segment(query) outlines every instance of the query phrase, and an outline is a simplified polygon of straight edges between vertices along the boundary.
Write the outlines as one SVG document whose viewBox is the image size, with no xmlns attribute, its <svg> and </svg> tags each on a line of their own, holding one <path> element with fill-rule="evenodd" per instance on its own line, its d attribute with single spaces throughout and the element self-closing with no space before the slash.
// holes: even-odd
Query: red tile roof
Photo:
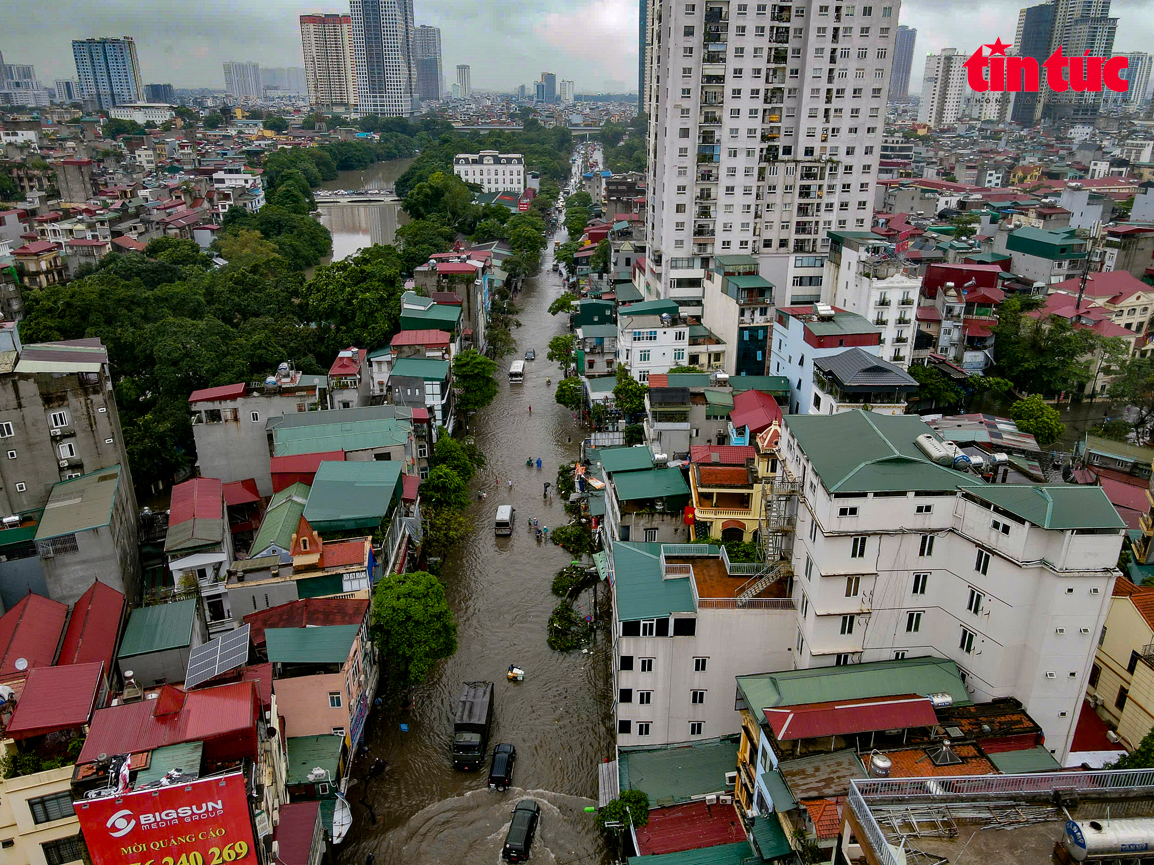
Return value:
<svg viewBox="0 0 1154 865">
<path fill-rule="evenodd" d="M 27 661 L 28 669 L 38 666 L 51 666 L 55 659 L 67 612 L 67 606 L 39 595 L 28 593 L 0 618 L 0 678 L 17 674 L 16 661 L 21 658 Z"/>
<path fill-rule="evenodd" d="M 250 640 L 254 646 L 265 645 L 264 631 L 268 628 L 361 624 L 369 607 L 368 599 L 316 598 L 307 598 L 268 608 L 244 616 L 244 622 L 250 625 Z"/>
<path fill-rule="evenodd" d="M 245 395 L 246 385 L 242 383 L 200 389 L 193 392 L 190 396 L 188 402 L 193 403 L 207 401 L 235 400 Z"/>
<path fill-rule="evenodd" d="M 278 849 L 277 858 L 279 865 L 310 865 L 313 841 L 320 807 L 319 801 L 303 801 L 280 805 L 280 820 L 274 830 L 273 837 Z"/>
<path fill-rule="evenodd" d="M 841 822 L 838 801 L 831 799 L 808 800 L 804 804 L 810 818 L 815 828 L 815 833 L 819 839 L 835 838 L 840 834 Z"/>
<path fill-rule="evenodd" d="M 476 265 L 465 262 L 437 262 L 437 274 L 446 274 L 450 275 L 457 274 L 472 274 L 478 269 Z"/>
<path fill-rule="evenodd" d="M 706 848 L 745 840 L 744 830 L 735 821 L 732 806 L 720 805 L 707 805 L 703 800 L 650 811 L 648 825 L 635 831 L 642 855 L 663 854 Z"/>
<path fill-rule="evenodd" d="M 713 463 L 712 455 L 717 454 L 719 458 L 718 465 L 739 465 L 744 466 L 748 460 L 756 458 L 756 449 L 752 446 L 736 446 L 696 445 L 691 447 L 691 463 Z"/>
<path fill-rule="evenodd" d="M 96 239 L 85 239 L 75 238 L 67 241 L 67 245 L 71 247 L 96 247 L 108 245 L 109 241 L 107 241 Z"/>
<path fill-rule="evenodd" d="M 1124 270 L 1091 273 L 1087 277 L 1084 295 L 1108 300 L 1117 304 L 1139 292 L 1154 292 L 1154 287 L 1140 280 Z M 1077 296 L 1081 286 L 1081 278 L 1063 281 L 1049 287 L 1051 292 L 1063 292 Z"/>
<path fill-rule="evenodd" d="M 365 563 L 368 557 L 367 543 L 363 540 L 353 540 L 342 542 L 326 542 L 322 549 L 319 566 L 325 569 Z"/>
<path fill-rule="evenodd" d="M 201 740 L 220 739 L 223 748 L 235 754 L 256 753 L 255 726 L 262 716 L 256 683 L 242 681 L 189 692 L 173 686 L 165 686 L 157 699 L 148 699 L 96 710 L 77 764 L 92 763 L 101 754 L 113 755 L 148 751 L 163 746 Z"/>
<path fill-rule="evenodd" d="M 247 479 L 223 484 L 223 493 L 225 504 L 230 507 L 259 502 L 261 497 L 257 488 L 255 479 Z"/>
<path fill-rule="evenodd" d="M 169 521 L 170 526 L 176 525 L 196 519 L 205 520 L 221 520 L 223 511 L 223 496 L 221 480 L 212 478 L 196 477 L 175 486 L 172 491 Z"/>
<path fill-rule="evenodd" d="M 741 466 L 732 466 L 700 464 L 698 468 L 699 485 L 706 486 L 720 485 L 725 486 L 747 486 L 751 485 L 748 468 Z"/>
<path fill-rule="evenodd" d="M 97 579 L 73 606 L 56 664 L 61 665 L 103 661 L 108 669 L 112 669 L 119 632 L 126 604 L 125 595 Z"/>
<path fill-rule="evenodd" d="M 344 351 L 353 353 L 346 357 L 343 352 L 335 359 L 329 371 L 329 376 L 354 376 L 359 375 L 367 350 L 350 347 Z"/>
<path fill-rule="evenodd" d="M 429 296 L 436 304 L 462 306 L 464 301 L 454 292 L 447 291 L 432 291 Z"/>
<path fill-rule="evenodd" d="M 242 680 L 256 682 L 262 705 L 266 711 L 271 709 L 271 703 L 273 676 L 273 667 L 271 663 L 249 665 L 242 668 L 241 675 Z"/>
<path fill-rule="evenodd" d="M 936 322 L 942 321 L 942 316 L 940 310 L 933 306 L 917 306 L 915 317 L 917 321 Z"/>
<path fill-rule="evenodd" d="M 13 255 L 42 255 L 49 252 L 57 250 L 57 245 L 48 241 L 36 241 L 17 248 L 11 251 Z"/>
<path fill-rule="evenodd" d="M 345 461 L 345 454 L 342 450 L 319 453 L 270 457 L 270 469 L 272 474 L 283 473 L 315 473 L 322 461 Z"/>
<path fill-rule="evenodd" d="M 421 480 L 418 475 L 404 474 L 402 477 L 403 490 L 402 495 L 402 500 L 408 502 L 412 502 L 416 501 Z"/>
<path fill-rule="evenodd" d="M 87 724 L 96 708 L 104 678 L 105 666 L 103 662 L 95 662 L 62 666 L 47 666 L 34 669 L 29 672 L 16 708 L 7 726 L 7 735 L 19 739 L 52 731 L 72 728 Z"/>
<path fill-rule="evenodd" d="M 751 432 L 756 434 L 771 426 L 774 421 L 780 422 L 783 416 L 781 409 L 771 395 L 755 390 L 750 390 L 734 395 L 734 408 L 730 413 L 730 418 L 735 428 L 748 426 Z"/>
<path fill-rule="evenodd" d="M 937 724 L 936 714 L 930 701 L 925 696 L 905 695 L 889 698 L 874 698 L 810 704 L 781 708 L 767 708 L 763 711 L 777 739 L 783 741 L 844 735 L 882 730 L 933 726 Z"/>
<path fill-rule="evenodd" d="M 398 332 L 392 339 L 391 343 L 393 347 L 418 345 L 425 346 L 433 346 L 448 345 L 451 341 L 451 335 L 443 330 L 429 329 L 407 330 Z"/>
<path fill-rule="evenodd" d="M 146 248 L 147 244 L 143 243 L 128 236 L 121 236 L 112 240 L 112 244 L 127 250 L 142 251 Z"/>
<path fill-rule="evenodd" d="M 649 375 L 648 384 L 651 389 L 669 387 L 667 374 L 663 373 Z"/>
</svg>

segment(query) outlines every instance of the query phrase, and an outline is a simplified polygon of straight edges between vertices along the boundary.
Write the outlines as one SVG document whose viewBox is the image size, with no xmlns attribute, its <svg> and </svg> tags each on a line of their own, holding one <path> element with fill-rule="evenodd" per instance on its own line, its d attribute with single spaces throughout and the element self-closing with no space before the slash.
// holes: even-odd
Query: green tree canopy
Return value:
<svg viewBox="0 0 1154 865">
<path fill-rule="evenodd" d="M 608 274 L 611 263 L 611 246 L 608 239 L 603 239 L 598 244 L 590 260 L 591 271 L 602 274 Z"/>
<path fill-rule="evenodd" d="M 566 208 L 577 207 L 581 207 L 588 208 L 592 206 L 592 196 L 587 192 L 582 190 L 568 197 L 565 202 Z"/>
<path fill-rule="evenodd" d="M 454 546 L 466 539 L 475 527 L 472 521 L 463 511 L 450 509 L 430 509 L 423 510 L 425 535 L 421 550 L 429 558 L 443 561 Z"/>
<path fill-rule="evenodd" d="M 1111 383 L 1108 389 L 1109 398 L 1123 408 L 1131 408 L 1134 412 L 1134 425 L 1140 429 L 1147 427 L 1154 419 L 1154 358 L 1142 357 L 1135 357 L 1121 367 L 1120 373 Z"/>
<path fill-rule="evenodd" d="M 626 832 L 631 824 L 635 828 L 643 828 L 649 821 L 649 798 L 643 790 L 628 789 L 620 792 L 619 797 L 611 801 L 598 811 L 597 818 L 598 827 L 604 832 L 621 831 L 615 828 L 607 827 L 606 824 L 621 824 Z"/>
<path fill-rule="evenodd" d="M 932 405 L 946 409 L 961 404 L 965 396 L 964 391 L 950 380 L 937 368 L 919 364 L 914 364 L 909 367 L 908 372 L 918 383 L 917 397 L 920 405 Z"/>
<path fill-rule="evenodd" d="M 495 376 L 498 368 L 494 361 L 480 354 L 475 349 L 468 349 L 457 354 L 453 361 L 453 373 L 455 385 L 460 391 L 457 401 L 457 408 L 466 413 L 478 410 L 490 404 L 498 392 L 498 386 Z"/>
<path fill-rule="evenodd" d="M 555 402 L 573 411 L 579 410 L 583 406 L 585 397 L 583 381 L 580 377 L 573 376 L 560 380 L 555 391 Z"/>
<path fill-rule="evenodd" d="M 380 580 L 374 590 L 372 611 L 373 641 L 393 674 L 395 682 L 402 687 L 412 687 L 423 681 L 438 661 L 454 654 L 457 648 L 457 627 L 440 581 L 428 572 L 418 571 L 404 574 L 389 574 Z"/>
<path fill-rule="evenodd" d="M 320 333 L 325 334 L 323 353 L 330 356 L 348 345 L 371 349 L 387 346 L 399 327 L 400 299 L 404 289 L 401 274 L 401 262 L 396 250 L 388 246 L 373 246 L 353 258 L 318 267 L 313 279 L 304 284 L 301 299 L 307 318 L 321 326 Z"/>
<path fill-rule="evenodd" d="M 584 207 L 571 207 L 566 210 L 565 221 L 565 226 L 570 238 L 578 239 L 582 236 L 590 218 L 590 212 L 588 208 Z"/>
<path fill-rule="evenodd" d="M 285 132 L 289 126 L 288 122 L 284 117 L 277 115 L 268 115 L 263 118 L 262 125 L 264 129 L 272 131 L 279 134 Z"/>
<path fill-rule="evenodd" d="M 466 482 L 472 479 L 475 469 L 474 464 L 460 443 L 446 434 L 439 437 L 434 449 L 434 460 L 436 466 L 445 466 L 450 469 Z"/>
<path fill-rule="evenodd" d="M 400 251 L 402 264 L 406 273 L 410 273 L 418 267 L 427 263 L 432 255 L 447 252 L 452 246 L 456 234 L 452 228 L 439 219 L 417 219 L 397 228 L 396 237 L 401 244 Z"/>
<path fill-rule="evenodd" d="M 563 374 L 571 363 L 576 343 L 576 337 L 572 334 L 560 334 L 552 338 L 548 344 L 547 359 L 559 364 Z"/>
<path fill-rule="evenodd" d="M 994 329 L 998 372 L 1020 391 L 1048 396 L 1071 390 L 1090 380 L 1090 360 L 1100 345 L 1100 337 L 1090 329 L 1077 329 L 1064 317 L 1040 315 L 1034 318 L 1026 313 L 1039 311 L 1040 301 L 1010 296 L 999 306 L 999 321 Z"/>
<path fill-rule="evenodd" d="M 1124 755 L 1106 768 L 1111 769 L 1126 769 L 1130 770 L 1154 768 L 1154 729 L 1150 730 L 1143 738 L 1132 752 Z"/>
<path fill-rule="evenodd" d="M 554 300 L 549 306 L 548 311 L 553 316 L 563 312 L 570 312 L 573 304 L 580 298 L 569 292 L 564 292 Z"/>
<path fill-rule="evenodd" d="M 1041 447 L 1046 447 L 1055 442 L 1064 434 L 1065 426 L 1060 419 L 1060 413 L 1053 407 L 1045 403 L 1040 395 L 1035 394 L 1011 404 L 1009 415 L 1015 422 L 1019 430 L 1033 435 Z"/>
<path fill-rule="evenodd" d="M 613 390 L 615 406 L 627 420 L 645 410 L 645 397 L 648 387 L 636 381 L 629 373 L 628 369 L 623 365 L 618 365 L 616 373 L 616 384 Z"/>
<path fill-rule="evenodd" d="M 111 140 L 123 135 L 145 135 L 145 128 L 135 121 L 122 119 L 110 119 L 103 122 L 101 129 L 102 135 L 107 139 Z"/>
<path fill-rule="evenodd" d="M 421 499 L 432 510 L 450 509 L 462 510 L 469 505 L 469 495 L 465 480 L 451 468 L 445 465 L 437 465 L 430 471 L 429 475 L 421 484 Z"/>
<path fill-rule="evenodd" d="M 203 117 L 202 123 L 205 129 L 214 130 L 220 128 L 224 123 L 224 116 L 218 111 L 214 111 L 207 114 Z"/>
</svg>

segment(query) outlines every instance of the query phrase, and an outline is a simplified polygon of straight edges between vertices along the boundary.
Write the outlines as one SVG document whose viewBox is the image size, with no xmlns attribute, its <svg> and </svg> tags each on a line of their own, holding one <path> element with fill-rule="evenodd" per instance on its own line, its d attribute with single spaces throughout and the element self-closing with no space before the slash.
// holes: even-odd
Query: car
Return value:
<svg viewBox="0 0 1154 865">
<path fill-rule="evenodd" d="M 488 783 L 489 788 L 504 793 L 512 783 L 514 766 L 516 759 L 516 753 L 515 746 L 510 743 L 500 743 L 494 749 Z"/>
<path fill-rule="evenodd" d="M 527 361 L 531 361 L 535 360 L 535 350 L 531 348 L 526 350 L 524 358 Z"/>
<path fill-rule="evenodd" d="M 502 851 L 502 856 L 507 862 L 518 863 L 527 861 L 534 836 L 540 817 L 540 806 L 532 799 L 520 800 L 512 813 L 512 818 Z"/>
</svg>

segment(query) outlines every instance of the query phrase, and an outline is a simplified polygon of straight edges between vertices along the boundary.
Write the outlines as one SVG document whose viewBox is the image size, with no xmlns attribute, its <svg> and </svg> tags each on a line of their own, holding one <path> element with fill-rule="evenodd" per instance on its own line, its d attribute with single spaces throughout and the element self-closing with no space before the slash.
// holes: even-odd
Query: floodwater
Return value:
<svg viewBox="0 0 1154 865">
<path fill-rule="evenodd" d="M 551 271 L 552 245 L 550 241 L 542 274 L 529 281 L 517 300 L 523 326 L 515 331 L 521 355 L 532 346 L 538 359 L 526 364 L 525 384 L 510 387 L 503 373 L 498 398 L 473 419 L 473 430 L 489 464 L 473 485 L 475 531 L 442 568 L 442 579 L 459 627 L 457 654 L 441 663 L 416 696 L 413 710 L 406 712 L 375 711 L 368 720 L 367 748 L 357 759 L 352 776 L 364 779 L 366 766 L 377 756 L 389 762 L 382 775 L 354 783 L 347 793 L 354 810 L 354 825 L 338 856 L 342 865 L 360 865 L 372 851 L 377 865 L 474 862 L 498 863 L 511 811 L 520 798 L 531 797 L 540 803 L 543 815 L 531 855 L 536 863 L 596 863 L 605 855 L 592 815 L 582 809 L 596 803 L 598 763 L 613 756 L 608 647 L 603 631 L 589 653 L 560 654 L 546 647 L 546 621 L 559 599 L 550 592 L 551 577 L 573 558 L 553 543 L 538 544 L 526 527 L 529 517 L 555 528 L 568 520 L 559 500 L 543 501 L 543 481 L 554 481 L 559 464 L 576 459 L 581 432 L 567 411 L 552 399 L 559 367 L 544 359 L 549 338 L 565 329 L 563 320 L 548 315 L 547 306 L 561 291 L 560 279 Z M 454 772 L 450 760 L 452 716 L 462 681 L 491 679 L 495 684 L 495 714 L 490 746 L 511 741 L 518 749 L 513 788 L 503 794 L 487 791 L 487 766 L 474 773 Z M 515 506 L 516 530 L 510 538 L 493 535 L 494 512 L 501 503 Z M 524 682 L 507 682 L 505 672 L 511 662 L 526 670 Z M 592 596 L 586 592 L 578 605 L 582 614 L 592 614 Z M 527 468 L 524 461 L 541 457 L 543 469 Z M 480 488 L 488 494 L 484 501 L 476 497 Z"/>
<path fill-rule="evenodd" d="M 332 233 L 333 249 L 331 257 L 325 259 L 324 263 L 342 260 L 373 244 L 393 244 L 397 227 L 406 223 L 408 218 L 396 202 L 367 205 L 333 204 L 319 204 L 322 224 Z M 341 171 L 335 180 L 323 182 L 318 188 L 324 190 L 383 190 L 392 186 L 414 160 L 410 157 L 375 163 L 363 171 Z"/>
</svg>

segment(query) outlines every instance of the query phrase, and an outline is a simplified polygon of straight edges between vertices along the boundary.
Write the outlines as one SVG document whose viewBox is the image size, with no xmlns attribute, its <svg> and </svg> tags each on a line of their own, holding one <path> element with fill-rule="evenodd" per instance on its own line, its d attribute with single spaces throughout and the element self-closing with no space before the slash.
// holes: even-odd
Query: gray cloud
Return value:
<svg viewBox="0 0 1154 865">
<path fill-rule="evenodd" d="M 222 63 L 229 60 L 255 60 L 266 66 L 301 65 L 298 17 L 303 12 L 347 10 L 346 3 L 302 0 L 203 0 L 193 3 L 166 0 L 143 11 L 139 3 L 126 0 L 65 0 L 56 4 L 29 4 L 0 16 L 0 49 L 9 62 L 33 63 L 42 82 L 75 75 L 69 40 L 93 36 L 131 35 L 136 38 L 145 81 L 192 87 L 223 87 Z M 537 79 L 544 69 L 574 80 L 579 91 L 636 89 L 637 0 L 575 0 L 569 3 L 523 0 L 512 7 L 504 0 L 416 0 L 416 22 L 441 26 L 445 77 L 451 83 L 457 63 L 469 63 L 474 87 L 506 90 Z M 953 46 L 967 53 L 997 37 L 1011 41 L 1022 0 L 981 0 L 965 4 L 952 0 L 910 0 L 902 5 L 900 21 L 919 30 L 913 76 L 919 87 L 925 53 Z M 1122 19 L 1115 50 L 1136 52 L 1154 44 L 1154 13 L 1149 0 L 1115 0 L 1112 14 Z"/>
</svg>

